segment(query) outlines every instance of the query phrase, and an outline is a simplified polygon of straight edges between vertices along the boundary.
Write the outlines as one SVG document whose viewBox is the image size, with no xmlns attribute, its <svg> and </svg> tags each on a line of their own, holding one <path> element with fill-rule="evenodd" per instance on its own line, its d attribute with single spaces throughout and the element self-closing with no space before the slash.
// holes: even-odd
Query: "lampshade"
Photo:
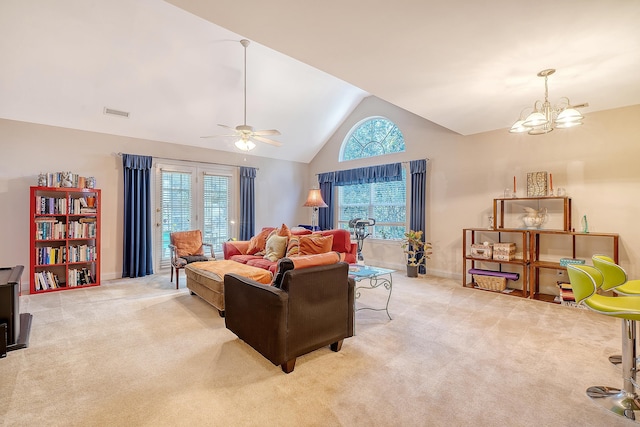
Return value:
<svg viewBox="0 0 640 427">
<path fill-rule="evenodd" d="M 576 109 L 572 108 L 566 108 L 557 115 L 556 122 L 558 124 L 574 122 L 580 122 L 583 118 L 582 114 L 577 111 Z"/>
<path fill-rule="evenodd" d="M 524 126 L 523 127 L 524 120 L 518 120 L 512 126 L 509 132 L 514 133 L 519 133 L 526 132 L 530 129 Z"/>
<path fill-rule="evenodd" d="M 239 149 L 243 151 L 249 151 L 255 148 L 256 146 L 252 141 L 243 139 L 240 139 L 235 142 L 235 146 Z"/>
<path fill-rule="evenodd" d="M 525 120 L 523 124 L 524 127 L 531 127 L 540 126 L 545 124 L 549 122 L 548 121 L 545 116 L 545 115 L 540 112 L 535 112 L 531 113 Z"/>
<path fill-rule="evenodd" d="M 329 207 L 324 201 L 322 197 L 321 193 L 319 189 L 310 189 L 308 194 L 308 198 L 303 206 L 308 207 L 312 207 L 316 208 L 323 207 Z"/>
<path fill-rule="evenodd" d="M 519 119 L 513 124 L 509 131 L 511 133 L 522 133 L 526 132 L 531 135 L 538 135 L 550 132 L 555 128 L 566 128 L 576 126 L 582 124 L 583 115 L 576 110 L 576 108 L 588 106 L 588 103 L 577 105 L 571 105 L 568 98 L 562 98 L 564 101 L 559 105 L 552 105 L 548 100 L 548 76 L 554 74 L 556 69 L 547 69 L 539 72 L 537 75 L 545 78 L 545 96 L 543 102 L 538 100 L 534 104 L 533 112 L 523 119 L 521 114 Z"/>
</svg>

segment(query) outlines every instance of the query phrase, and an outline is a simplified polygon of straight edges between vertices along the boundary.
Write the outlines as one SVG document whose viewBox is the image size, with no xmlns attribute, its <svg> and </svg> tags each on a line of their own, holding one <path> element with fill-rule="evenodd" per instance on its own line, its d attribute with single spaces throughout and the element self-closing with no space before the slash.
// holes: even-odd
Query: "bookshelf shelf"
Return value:
<svg viewBox="0 0 640 427">
<path fill-rule="evenodd" d="M 100 224 L 101 190 L 93 188 L 69 188 L 32 186 L 30 192 L 30 294 L 80 288 L 78 287 L 100 286 Z"/>
</svg>

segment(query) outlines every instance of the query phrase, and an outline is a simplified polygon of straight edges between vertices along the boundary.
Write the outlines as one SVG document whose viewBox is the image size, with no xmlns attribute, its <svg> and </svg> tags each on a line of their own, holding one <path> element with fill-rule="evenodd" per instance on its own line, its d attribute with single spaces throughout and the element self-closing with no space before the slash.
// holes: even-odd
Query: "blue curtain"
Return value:
<svg viewBox="0 0 640 427">
<path fill-rule="evenodd" d="M 333 208 L 334 202 L 333 198 L 334 194 L 334 190 L 335 172 L 331 172 L 327 173 L 323 173 L 318 175 L 319 186 L 322 197 L 326 204 L 328 205 L 327 208 L 319 208 L 319 217 L 318 225 L 321 230 L 328 230 L 334 228 L 334 210 Z"/>
<path fill-rule="evenodd" d="M 152 253 L 152 247 L 151 198 L 150 194 L 151 188 L 151 177 L 152 157 L 127 154 L 123 154 L 124 192 L 124 225 L 123 248 L 123 266 L 122 277 L 140 277 L 153 274 Z"/>
<path fill-rule="evenodd" d="M 426 172 L 427 160 L 418 160 L 410 161 L 411 187 L 411 197 L 409 223 L 411 230 L 417 231 L 421 230 L 426 234 L 425 226 L 426 208 Z M 426 273 L 425 265 L 420 264 L 420 273 Z M 425 237 L 423 233 L 423 242 Z"/>
<path fill-rule="evenodd" d="M 239 240 L 248 240 L 254 235 L 255 221 L 255 186 L 256 168 L 240 167 L 240 219 Z"/>
<path fill-rule="evenodd" d="M 335 172 L 335 185 L 340 186 L 368 183 L 383 182 L 398 181 L 402 180 L 402 163 L 394 163 L 392 164 L 380 165 L 353 169 L 340 171 Z"/>
</svg>

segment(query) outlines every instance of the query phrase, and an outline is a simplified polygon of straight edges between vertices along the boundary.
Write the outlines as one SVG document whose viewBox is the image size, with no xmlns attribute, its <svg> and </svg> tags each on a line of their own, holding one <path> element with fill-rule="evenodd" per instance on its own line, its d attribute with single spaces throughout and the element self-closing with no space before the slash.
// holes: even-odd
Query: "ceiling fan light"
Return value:
<svg viewBox="0 0 640 427">
<path fill-rule="evenodd" d="M 555 121 L 558 124 L 562 124 L 575 122 L 579 122 L 584 118 L 582 114 L 573 108 L 567 108 L 561 111 Z"/>
<path fill-rule="evenodd" d="M 522 133 L 526 132 L 531 129 L 525 126 L 524 125 L 524 120 L 519 120 L 514 123 L 509 132 L 512 133 Z"/>
<path fill-rule="evenodd" d="M 242 151 L 249 151 L 255 148 L 256 146 L 253 142 L 249 140 L 240 139 L 235 142 L 236 149 L 237 148 Z"/>
<path fill-rule="evenodd" d="M 544 125 L 548 123 L 548 121 L 544 114 L 543 114 L 539 112 L 535 111 L 529 115 L 525 120 L 523 124 L 523 126 L 528 127 L 534 127 Z"/>
</svg>

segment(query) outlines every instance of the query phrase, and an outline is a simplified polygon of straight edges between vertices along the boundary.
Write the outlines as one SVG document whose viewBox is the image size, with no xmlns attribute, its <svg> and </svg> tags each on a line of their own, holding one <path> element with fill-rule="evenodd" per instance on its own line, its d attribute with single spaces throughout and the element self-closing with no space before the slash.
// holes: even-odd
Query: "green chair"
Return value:
<svg viewBox="0 0 640 427">
<path fill-rule="evenodd" d="M 603 255 L 594 255 L 592 258 L 593 265 L 603 274 L 603 283 L 601 289 L 605 291 L 611 290 L 618 295 L 631 296 L 640 296 L 640 280 L 629 280 L 625 270 L 620 266 L 610 257 Z M 621 355 L 613 355 L 609 357 L 609 361 L 614 364 L 618 364 L 622 363 L 622 359 Z"/>
<path fill-rule="evenodd" d="M 613 259 L 607 256 L 601 255 L 595 255 L 592 257 L 593 265 L 603 274 L 603 282 L 602 289 L 606 291 L 613 290 L 617 295 L 632 296 L 640 296 L 640 280 L 629 280 L 625 270 L 621 266 L 617 265 Z"/>
<path fill-rule="evenodd" d="M 636 357 L 636 321 L 640 320 L 640 298 L 628 297 L 616 297 L 600 295 L 596 291 L 602 286 L 604 279 L 603 274 L 594 267 L 586 265 L 568 265 L 567 269 L 576 302 L 584 305 L 592 310 L 604 315 L 622 318 L 622 367 L 623 385 L 622 389 L 605 386 L 593 386 L 588 388 L 586 392 L 591 399 L 618 415 L 634 420 L 640 415 L 640 401 L 635 391 L 636 377 L 635 361 Z"/>
</svg>

